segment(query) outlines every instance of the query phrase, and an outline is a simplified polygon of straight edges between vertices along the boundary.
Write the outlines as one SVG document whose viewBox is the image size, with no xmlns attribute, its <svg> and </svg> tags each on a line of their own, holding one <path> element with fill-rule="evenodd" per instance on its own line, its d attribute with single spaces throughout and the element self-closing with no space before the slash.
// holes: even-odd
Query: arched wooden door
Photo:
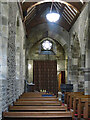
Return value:
<svg viewBox="0 0 90 120">
<path fill-rule="evenodd" d="M 57 61 L 55 60 L 34 60 L 33 65 L 34 65 L 33 68 L 34 72 L 33 70 L 33 76 L 34 74 L 33 79 L 34 77 L 35 90 L 40 91 L 41 90 L 45 90 L 49 92 L 54 92 L 52 93 L 57 94 L 58 88 L 57 73 Z"/>
</svg>

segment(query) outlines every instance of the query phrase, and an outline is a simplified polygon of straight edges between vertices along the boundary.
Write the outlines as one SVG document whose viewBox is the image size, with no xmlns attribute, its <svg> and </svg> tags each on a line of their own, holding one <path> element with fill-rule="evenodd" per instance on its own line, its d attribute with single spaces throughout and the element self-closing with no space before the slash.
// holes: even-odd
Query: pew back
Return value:
<svg viewBox="0 0 90 120">
<path fill-rule="evenodd" d="M 33 106 L 38 105 L 60 105 L 62 104 L 58 101 L 18 101 L 13 103 L 15 104 L 13 105 L 28 105 L 32 106 L 33 104 Z"/>
<path fill-rule="evenodd" d="M 42 119 L 46 120 L 50 119 L 57 120 L 72 120 L 72 116 L 71 112 L 4 112 L 3 114 L 4 120 L 10 120 L 10 118 L 13 120 L 13 119 L 16 120 L 23 120 L 21 119 L 26 120 L 44 120 Z"/>
<path fill-rule="evenodd" d="M 40 107 L 36 106 L 11 106 L 9 107 L 9 111 L 67 111 L 67 106 L 66 105 L 64 106 L 38 106 Z"/>
</svg>

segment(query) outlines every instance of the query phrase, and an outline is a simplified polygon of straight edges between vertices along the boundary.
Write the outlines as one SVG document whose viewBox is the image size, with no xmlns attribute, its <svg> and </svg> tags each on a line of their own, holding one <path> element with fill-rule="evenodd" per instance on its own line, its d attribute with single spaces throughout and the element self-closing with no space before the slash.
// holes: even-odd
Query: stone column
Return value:
<svg viewBox="0 0 90 120">
<path fill-rule="evenodd" d="M 68 63 L 68 72 L 69 70 L 68 75 L 69 73 L 68 78 L 68 82 L 69 84 L 73 84 L 73 91 L 76 92 L 78 91 L 78 69 L 79 55 L 78 57 L 79 53 L 78 51 L 76 52 L 77 43 L 76 45 L 75 43 L 74 45 L 74 41 L 71 41 L 73 44 L 71 44 L 69 52 Z M 78 47 L 77 50 L 79 49 Z M 76 41 L 75 40 L 75 42 L 76 42 Z"/>
<path fill-rule="evenodd" d="M 80 92 L 84 92 L 84 74 L 83 70 L 85 67 L 85 54 L 81 54 L 79 60 L 78 64 L 79 63 L 78 77 L 78 91 Z"/>
<path fill-rule="evenodd" d="M 84 71 L 85 75 L 84 73 L 85 85 L 85 93 L 86 95 L 90 95 L 90 1 L 88 4 L 88 35 L 86 45 L 86 57 L 85 64 L 86 62 Z"/>
<path fill-rule="evenodd" d="M 88 48 L 88 50 L 86 52 L 86 68 L 84 69 L 84 73 L 85 87 L 85 95 L 90 95 L 90 48 Z"/>
<path fill-rule="evenodd" d="M 16 61 L 15 54 L 16 56 L 15 42 L 15 38 L 16 26 L 15 21 L 16 23 L 16 7 L 15 9 L 16 5 L 15 3 L 10 3 L 9 1 L 8 5 L 9 3 L 9 16 L 8 20 L 9 18 L 8 22 L 9 20 L 8 27 L 9 32 L 8 35 L 8 43 L 7 56 L 7 60 L 8 72 L 7 76 L 8 84 L 8 92 L 7 90 L 8 94 L 8 104 L 11 104 L 15 99 L 15 89 L 16 75 Z"/>
<path fill-rule="evenodd" d="M 1 79 L 2 73 L 2 60 L 1 62 L 2 51 L 1 46 L 2 48 L 2 42 L 1 29 L 2 23 L 1 10 L 1 0 L 0 3 L 0 120 L 1 120 L 2 116 L 2 77 Z"/>
<path fill-rule="evenodd" d="M 74 93 L 75 92 L 79 91 L 78 90 L 78 58 L 72 58 L 72 81 Z"/>
</svg>

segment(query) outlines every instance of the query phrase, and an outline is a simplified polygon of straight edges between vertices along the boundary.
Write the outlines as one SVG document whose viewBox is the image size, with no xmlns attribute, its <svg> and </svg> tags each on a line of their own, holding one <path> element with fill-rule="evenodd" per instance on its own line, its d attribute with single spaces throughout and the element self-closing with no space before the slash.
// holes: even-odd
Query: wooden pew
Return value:
<svg viewBox="0 0 90 120">
<path fill-rule="evenodd" d="M 77 94 L 73 94 L 70 96 L 69 105 L 70 109 L 74 108 L 73 107 L 73 104 L 74 98 L 79 98 L 77 97 L 81 98 L 79 97 L 84 97 L 88 98 L 90 96 L 88 95 Z"/>
<path fill-rule="evenodd" d="M 67 94 L 71 93 L 69 92 L 65 92 L 64 95 L 65 95 L 64 98 L 64 103 L 67 104 Z"/>
<path fill-rule="evenodd" d="M 76 114 L 77 113 L 76 110 L 77 112 L 77 107 L 79 103 L 79 99 L 84 98 L 89 98 L 90 96 L 90 95 L 75 95 L 77 96 L 73 96 L 73 106 L 72 110 L 73 108 L 73 113 Z"/>
<path fill-rule="evenodd" d="M 46 98 L 56 98 L 56 96 L 48 96 L 36 95 L 28 96 L 30 95 L 25 95 L 18 97 L 21 98 L 43 98 L 41 97 Z"/>
<path fill-rule="evenodd" d="M 71 109 L 72 107 L 72 105 L 73 101 L 72 103 L 73 99 L 72 101 L 73 96 L 76 96 L 83 95 L 83 92 L 69 92 L 67 95 L 67 105 L 68 109 Z"/>
<path fill-rule="evenodd" d="M 3 115 L 3 120 L 49 120 L 47 119 L 51 120 L 49 119 L 56 120 L 72 120 L 72 113 L 70 112 L 63 112 L 55 111 L 53 112 L 4 112 Z"/>
<path fill-rule="evenodd" d="M 25 93 L 20 96 L 20 98 L 29 98 L 40 97 L 38 98 L 43 97 L 45 96 L 41 96 L 43 95 L 47 95 L 45 97 L 47 97 L 52 98 L 50 97 L 55 98 L 56 98 L 56 96 L 50 93 L 38 92 L 27 92 L 29 93 Z"/>
<path fill-rule="evenodd" d="M 81 114 L 83 114 L 82 112 L 84 108 L 84 106 L 87 106 L 86 108 L 86 111 L 84 111 L 84 114 L 88 118 L 88 116 L 90 115 L 90 113 L 88 113 L 88 108 L 89 108 L 87 105 L 90 105 L 90 98 L 79 98 L 78 109 L 77 108 L 78 118 L 81 118 L 82 116 Z M 87 112 L 86 112 L 87 111 Z M 86 114 L 85 114 L 86 113 Z"/>
<path fill-rule="evenodd" d="M 14 105 L 20 105 L 18 106 L 22 105 L 24 106 L 27 105 L 34 105 L 32 106 L 39 105 L 61 105 L 61 102 L 57 101 L 18 101 L 14 102 Z"/>
<path fill-rule="evenodd" d="M 85 119 L 90 118 L 90 102 L 85 102 L 84 108 L 83 111 L 83 118 Z"/>
<path fill-rule="evenodd" d="M 63 106 L 11 106 L 9 107 L 9 111 L 25 111 L 23 112 L 30 111 L 67 111 L 67 105 Z"/>
<path fill-rule="evenodd" d="M 37 97 L 36 92 L 34 95 L 33 93 L 28 93 L 23 95 L 27 96 L 31 96 L 31 95 L 32 94 L 32 96 L 33 96 L 35 96 L 31 98 L 31 97 L 24 97 L 19 99 L 21 100 L 16 100 L 18 101 L 14 102 L 14 106 L 10 106 L 9 110 L 11 111 L 7 112 L 4 112 L 3 115 L 3 120 L 72 120 L 72 116 L 74 114 L 70 111 L 67 111 L 67 106 L 65 105 L 66 106 L 61 106 L 61 102 L 58 101 L 58 97 L 57 100 L 54 96 L 53 98 L 51 97 L 44 98 L 41 96 L 42 97 Z M 42 96 L 41 92 L 40 94 L 37 94 L 40 95 L 41 94 Z"/>
<path fill-rule="evenodd" d="M 48 97 L 50 98 L 43 97 L 39 98 L 35 97 L 36 98 L 21 98 L 16 101 L 58 101 L 58 98 L 52 98 Z"/>
<path fill-rule="evenodd" d="M 36 94 L 40 95 L 45 94 L 53 95 L 53 93 L 40 92 L 26 92 L 21 95 L 38 95 Z"/>
<path fill-rule="evenodd" d="M 42 94 L 40 95 L 44 94 L 47 94 L 52 95 L 50 94 L 54 95 L 55 94 L 48 92 L 50 93 L 44 92 L 25 92 L 21 95 L 26 95 L 27 93 L 27 95 L 31 94 L 29 95 L 34 94 Z"/>
</svg>

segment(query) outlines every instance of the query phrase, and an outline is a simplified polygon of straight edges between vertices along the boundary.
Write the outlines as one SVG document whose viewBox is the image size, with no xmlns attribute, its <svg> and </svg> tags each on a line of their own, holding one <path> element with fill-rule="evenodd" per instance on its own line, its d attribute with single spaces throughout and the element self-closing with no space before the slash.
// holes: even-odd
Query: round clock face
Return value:
<svg viewBox="0 0 90 120">
<path fill-rule="evenodd" d="M 45 51 L 46 50 L 51 50 L 52 46 L 52 43 L 50 41 L 46 40 L 42 43 L 42 46 Z"/>
</svg>

